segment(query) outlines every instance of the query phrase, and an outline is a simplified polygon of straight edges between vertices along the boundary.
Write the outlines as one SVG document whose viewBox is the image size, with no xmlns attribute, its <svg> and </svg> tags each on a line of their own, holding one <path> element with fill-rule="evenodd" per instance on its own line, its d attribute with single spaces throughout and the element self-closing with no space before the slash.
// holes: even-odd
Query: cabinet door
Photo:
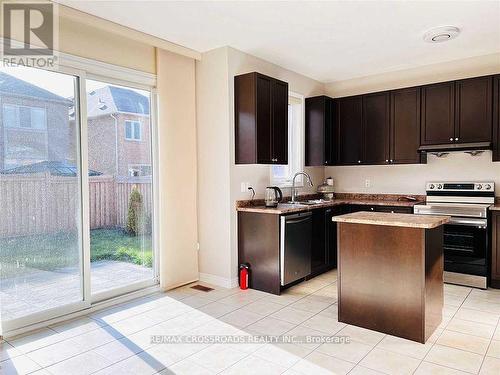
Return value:
<svg viewBox="0 0 500 375">
<path fill-rule="evenodd" d="M 326 160 L 326 127 L 326 107 L 327 105 L 325 96 L 318 96 L 320 97 L 306 98 L 305 103 L 305 162 L 306 166 L 321 166 L 325 164 Z"/>
<path fill-rule="evenodd" d="M 421 157 L 417 150 L 420 145 L 420 88 L 407 88 L 409 89 L 396 90 L 391 92 L 391 110 L 390 133 L 390 163 L 420 163 Z"/>
<path fill-rule="evenodd" d="M 450 143 L 454 142 L 454 117 L 455 113 L 454 108 L 454 82 L 447 82 L 422 87 L 421 132 L 421 145 L 430 145 Z"/>
<path fill-rule="evenodd" d="M 339 207 L 329 209 L 326 213 L 327 218 L 326 220 L 327 224 L 326 233 L 326 244 L 328 259 L 328 267 L 337 267 L 337 223 L 332 221 L 332 217 L 343 214 L 344 211 L 345 210 Z"/>
<path fill-rule="evenodd" d="M 491 76 L 456 81 L 456 97 L 455 114 L 456 118 L 455 137 L 455 141 L 460 143 L 475 142 L 491 142 L 492 138 L 492 96 L 493 92 L 492 85 L 493 81 Z"/>
<path fill-rule="evenodd" d="M 335 118 L 336 114 L 336 101 L 331 98 L 327 98 L 325 104 L 325 132 L 324 149 L 325 157 L 324 164 L 328 166 L 332 166 L 337 164 L 337 150 Z"/>
<path fill-rule="evenodd" d="M 360 164 L 362 161 L 363 139 L 362 120 L 362 96 L 354 96 L 356 97 L 351 97 L 339 99 L 337 103 L 337 118 L 339 149 L 339 164 Z"/>
<path fill-rule="evenodd" d="M 390 96 L 389 92 L 363 95 L 363 116 L 364 156 L 362 162 L 366 164 L 384 164 L 389 162 L 389 142 Z"/>
<path fill-rule="evenodd" d="M 272 150 L 272 82 L 272 78 L 257 74 L 256 81 L 256 119 L 257 125 L 257 163 L 271 164 L 273 159 Z"/>
<path fill-rule="evenodd" d="M 491 267 L 491 282 L 493 287 L 500 288 L 500 214 L 497 210 L 492 213 L 492 239 L 491 250 L 492 254 L 491 259 L 492 260 Z"/>
<path fill-rule="evenodd" d="M 326 246 L 325 236 L 326 216 L 325 217 L 326 209 L 316 209 L 312 211 L 312 238 L 311 261 L 311 273 L 314 274 L 321 272 L 327 263 L 327 259 Z"/>
<path fill-rule="evenodd" d="M 273 79 L 272 90 L 272 137 L 273 163 L 276 164 L 288 164 L 288 83 Z"/>
<path fill-rule="evenodd" d="M 495 76 L 493 86 L 494 91 L 493 96 L 493 161 L 500 161 L 500 76 Z"/>
</svg>

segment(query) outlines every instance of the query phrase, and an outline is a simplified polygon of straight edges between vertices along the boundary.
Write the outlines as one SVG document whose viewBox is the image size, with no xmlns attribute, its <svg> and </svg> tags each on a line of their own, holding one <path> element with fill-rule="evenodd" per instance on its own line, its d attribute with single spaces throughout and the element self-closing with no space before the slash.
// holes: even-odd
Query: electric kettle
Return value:
<svg viewBox="0 0 500 375">
<path fill-rule="evenodd" d="M 283 197 L 281 189 L 277 187 L 267 187 L 265 193 L 265 207 L 268 208 L 273 208 L 277 207 L 280 202 L 282 201 Z"/>
</svg>

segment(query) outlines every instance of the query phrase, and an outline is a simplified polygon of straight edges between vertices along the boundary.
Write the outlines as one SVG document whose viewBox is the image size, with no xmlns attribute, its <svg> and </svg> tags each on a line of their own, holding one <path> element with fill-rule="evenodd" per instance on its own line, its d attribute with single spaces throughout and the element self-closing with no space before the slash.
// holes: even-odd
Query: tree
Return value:
<svg viewBox="0 0 500 375">
<path fill-rule="evenodd" d="M 142 195 L 138 189 L 134 186 L 132 189 L 129 200 L 128 210 L 127 225 L 127 232 L 131 235 L 136 236 L 143 233 L 143 211 L 144 213 L 143 204 L 143 199 Z"/>
</svg>

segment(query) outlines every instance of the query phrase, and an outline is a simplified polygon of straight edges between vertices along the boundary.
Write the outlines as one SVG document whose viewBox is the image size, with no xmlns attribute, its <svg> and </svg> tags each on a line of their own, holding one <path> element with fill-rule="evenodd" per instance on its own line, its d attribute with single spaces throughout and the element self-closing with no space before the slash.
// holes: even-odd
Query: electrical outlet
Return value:
<svg viewBox="0 0 500 375">
<path fill-rule="evenodd" d="M 371 187 L 371 181 L 370 179 L 366 179 L 365 182 L 365 187 L 367 188 Z"/>
<path fill-rule="evenodd" d="M 241 192 L 243 193 L 247 192 L 249 184 L 248 182 L 241 182 Z"/>
</svg>

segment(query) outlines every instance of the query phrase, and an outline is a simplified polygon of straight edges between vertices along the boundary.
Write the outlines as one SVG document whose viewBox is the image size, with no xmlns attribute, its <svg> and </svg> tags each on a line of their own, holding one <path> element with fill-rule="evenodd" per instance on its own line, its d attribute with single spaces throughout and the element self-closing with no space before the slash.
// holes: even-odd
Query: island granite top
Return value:
<svg viewBox="0 0 500 375">
<path fill-rule="evenodd" d="M 422 215 L 392 213 L 372 212 L 367 212 L 362 211 L 343 215 L 335 216 L 331 220 L 335 222 L 388 226 L 407 227 L 414 228 L 431 229 L 447 223 L 451 218 L 448 216 Z"/>
</svg>

